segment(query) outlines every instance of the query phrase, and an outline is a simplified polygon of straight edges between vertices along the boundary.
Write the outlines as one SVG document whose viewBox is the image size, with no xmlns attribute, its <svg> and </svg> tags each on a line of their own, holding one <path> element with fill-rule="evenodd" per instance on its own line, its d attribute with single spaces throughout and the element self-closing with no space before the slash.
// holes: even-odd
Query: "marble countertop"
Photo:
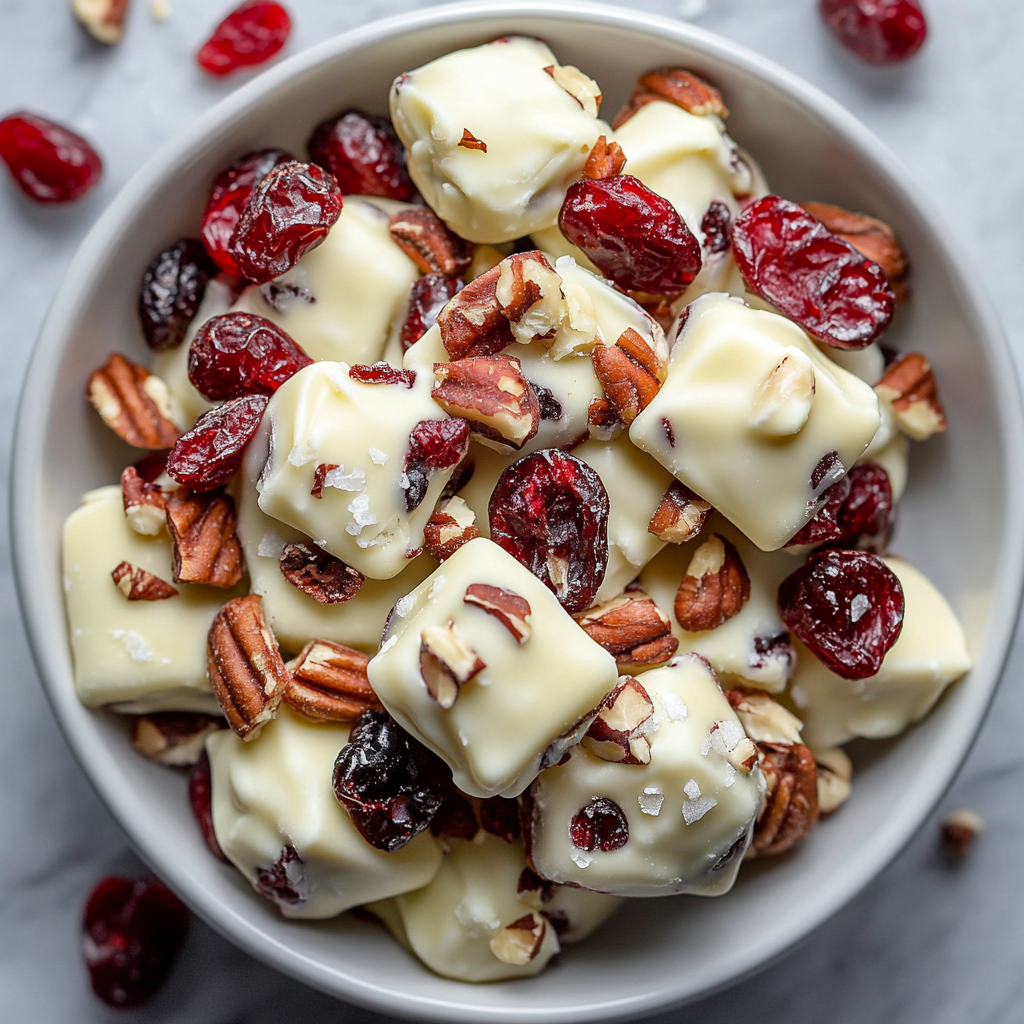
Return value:
<svg viewBox="0 0 1024 1024">
<path fill-rule="evenodd" d="M 952 1024 L 1020 1021 L 1024 979 L 1018 967 L 1024 943 L 1024 888 L 1019 881 L 1024 819 L 1012 790 L 1024 780 L 1024 691 L 1019 684 L 1024 648 L 1019 640 L 978 743 L 949 795 L 901 856 L 850 905 L 769 970 L 709 1000 L 655 1018 L 665 1022 L 785 1021 L 789 1024 Z M 756 50 L 816 84 L 853 111 L 896 152 L 930 201 L 943 211 L 967 258 L 983 271 L 1019 361 L 1024 358 L 1024 333 L 1017 297 L 1024 271 L 1024 146 L 1020 132 L 1020 80 L 1024 49 L 1024 7 L 1016 0 L 925 0 L 932 32 L 927 48 L 907 68 L 867 69 L 832 44 L 815 14 L 816 0 L 632 0 L 631 6 L 687 19 Z M 21 377 L 44 313 L 80 240 L 113 195 L 152 152 L 237 84 L 202 77 L 192 55 L 227 2 L 169 0 L 170 19 L 160 24 L 151 17 L 150 0 L 134 0 L 126 42 L 112 51 L 93 43 L 73 24 L 67 0 L 0 0 L 0 114 L 24 107 L 54 117 L 90 135 L 107 160 L 102 185 L 78 207 L 45 209 L 29 205 L 6 180 L 0 180 L 0 276 L 5 305 L 0 324 L 0 434 L 10 438 Z M 70 754 L 38 686 L 19 618 L 4 524 L 0 553 L 0 641 L 7 652 L 0 734 L 0 810 L 0 1020 L 46 1024 L 124 1019 L 93 1000 L 79 953 L 79 918 L 86 893 L 102 874 L 143 870 Z M 294 1024 L 317 1021 L 383 1022 L 385 1018 L 338 1003 L 254 961 L 195 920 L 187 948 L 166 989 L 132 1020 L 205 1024 L 268 1024 L 286 1018 Z M 288 53 L 366 21 L 422 6 L 414 0 L 286 0 L 296 22 Z M 980 811 L 988 826 L 967 860 L 954 868 L 941 857 L 937 839 L 940 815 L 962 804 Z M 0 448 L 0 470 L 6 481 L 10 452 Z"/>
</svg>

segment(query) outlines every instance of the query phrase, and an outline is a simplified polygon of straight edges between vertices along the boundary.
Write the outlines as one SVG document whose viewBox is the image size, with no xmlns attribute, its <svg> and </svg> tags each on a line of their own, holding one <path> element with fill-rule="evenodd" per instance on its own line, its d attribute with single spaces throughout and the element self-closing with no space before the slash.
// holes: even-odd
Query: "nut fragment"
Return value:
<svg viewBox="0 0 1024 1024">
<path fill-rule="evenodd" d="M 580 625 L 589 636 L 614 656 L 620 671 L 627 672 L 655 666 L 670 659 L 678 647 L 678 640 L 672 636 L 670 619 L 654 604 L 652 599 L 641 591 L 631 591 L 590 609 L 578 619 Z"/>
<path fill-rule="evenodd" d="M 215 618 L 208 635 L 207 652 L 211 687 L 232 729 L 244 740 L 253 740 L 265 723 L 274 717 L 289 679 L 289 675 L 281 658 L 276 640 L 265 621 L 259 594 L 229 600 Z"/>
<path fill-rule="evenodd" d="M 441 502 L 424 527 L 424 542 L 429 555 L 437 562 L 443 562 L 464 544 L 481 535 L 475 524 L 475 514 L 461 497 L 454 496 Z"/>
<path fill-rule="evenodd" d="M 411 207 L 391 215 L 389 231 L 392 239 L 424 273 L 435 273 L 450 277 L 460 276 L 469 265 L 473 256 L 473 245 L 452 232 L 434 212 L 426 207 Z"/>
<path fill-rule="evenodd" d="M 593 299 L 587 289 L 579 284 L 562 280 L 562 293 L 565 303 L 565 314 L 553 338 L 543 342 L 548 347 L 551 358 L 557 361 L 580 354 L 591 353 L 596 345 L 603 343 L 604 336 L 598 321 Z"/>
<path fill-rule="evenodd" d="M 236 532 L 237 520 L 233 498 L 219 490 L 196 494 L 185 488 L 179 488 L 167 497 L 167 521 L 173 544 L 173 578 L 175 582 L 201 583 L 224 588 L 232 587 L 240 581 L 243 569 L 241 548 Z"/>
<path fill-rule="evenodd" d="M 607 401 L 618 418 L 627 425 L 652 401 L 661 386 L 659 378 L 662 370 L 658 357 L 639 333 L 632 328 L 626 328 L 614 346 L 598 345 L 591 354 L 595 371 L 604 391 Z"/>
<path fill-rule="evenodd" d="M 448 709 L 453 705 L 462 686 L 487 666 L 461 635 L 452 621 L 446 627 L 432 626 L 424 628 L 421 634 L 420 665 L 421 674 L 428 691 L 442 709 Z"/>
<path fill-rule="evenodd" d="M 147 536 L 156 536 L 167 526 L 166 508 L 167 495 L 159 485 L 147 481 L 140 476 L 135 466 L 129 466 L 123 472 L 121 478 L 123 505 L 129 526 L 137 533 Z"/>
<path fill-rule="evenodd" d="M 519 644 L 525 644 L 532 634 L 532 627 L 528 620 L 531 614 L 531 607 L 526 599 L 511 591 L 485 584 L 472 584 L 467 587 L 463 602 L 478 607 L 499 620 Z"/>
<path fill-rule="evenodd" d="M 819 817 L 817 767 L 809 749 L 801 744 L 766 743 L 758 745 L 761 769 L 766 779 L 765 805 L 756 823 L 752 843 L 747 853 L 748 860 L 760 856 L 773 856 L 786 852 L 811 832 Z"/>
<path fill-rule="evenodd" d="M 738 613 L 750 596 L 750 580 L 733 544 L 714 533 L 693 555 L 676 595 L 674 609 L 677 620 L 684 630 L 693 632 L 715 629 Z"/>
<path fill-rule="evenodd" d="M 679 68 L 663 68 L 648 73 L 641 77 L 632 95 L 613 122 L 613 127 L 618 128 L 648 103 L 660 100 L 668 101 L 697 116 L 715 115 L 724 119 L 730 114 L 718 90 L 692 72 Z"/>
<path fill-rule="evenodd" d="M 524 344 L 541 339 L 553 339 L 566 314 L 566 303 L 561 289 L 562 279 L 539 250 L 510 255 L 498 265 L 499 275 L 496 283 L 495 296 L 517 342 Z"/>
<path fill-rule="evenodd" d="M 515 341 L 508 320 L 502 311 L 496 295 L 496 287 L 501 271 L 499 264 L 473 280 L 454 296 L 441 311 L 436 322 L 440 330 L 442 342 L 451 359 L 455 359 L 497 353 Z"/>
<path fill-rule="evenodd" d="M 544 68 L 557 84 L 572 96 L 589 116 L 596 118 L 603 98 L 597 83 L 586 75 L 573 65 L 552 65 Z"/>
<path fill-rule="evenodd" d="M 976 837 L 984 828 L 984 822 L 976 812 L 968 808 L 960 808 L 947 815 L 941 824 L 941 836 L 944 847 L 951 857 L 958 860 L 966 856 Z"/>
<path fill-rule="evenodd" d="M 891 403 L 895 418 L 901 430 L 914 440 L 923 440 L 946 429 L 944 410 L 938 395 L 933 371 L 927 358 L 919 353 L 908 353 L 898 357 L 886 370 L 882 378 L 874 387 L 878 397 Z"/>
<path fill-rule="evenodd" d="M 613 409 L 609 401 L 605 398 L 594 398 L 588 408 L 588 431 L 590 436 L 596 440 L 607 441 L 612 439 L 622 431 L 624 425 Z"/>
<path fill-rule="evenodd" d="M 177 596 L 179 592 L 175 587 L 153 574 L 126 561 L 121 561 L 111 573 L 112 580 L 128 601 L 154 601 L 165 600 Z"/>
<path fill-rule="evenodd" d="M 679 481 L 673 481 L 666 492 L 649 522 L 648 532 L 669 543 L 685 543 L 695 538 L 704 527 L 712 511 L 712 506 Z"/>
<path fill-rule="evenodd" d="M 594 180 L 612 177 L 621 173 L 626 163 L 626 156 L 617 142 L 608 143 L 606 136 L 601 135 L 591 150 L 582 172 L 582 178 Z"/>
<path fill-rule="evenodd" d="M 107 45 L 115 45 L 121 41 L 129 0 L 73 0 L 72 6 L 75 15 L 93 38 Z"/>
<path fill-rule="evenodd" d="M 793 744 L 802 743 L 801 730 L 804 724 L 783 706 L 766 694 L 730 689 L 725 694 L 741 723 L 746 734 L 757 743 L 766 742 Z"/>
<path fill-rule="evenodd" d="M 343 722 L 353 722 L 365 711 L 382 707 L 369 682 L 366 669 L 369 659 L 364 653 L 330 641 L 314 640 L 307 644 L 296 658 L 286 664 L 290 677 L 284 686 L 283 701 L 308 717 L 319 720 Z"/>
<path fill-rule="evenodd" d="M 464 129 L 462 138 L 457 146 L 468 149 L 480 151 L 486 154 L 487 150 L 487 144 L 473 135 L 468 129 Z"/>
<path fill-rule="evenodd" d="M 181 767 L 192 766 L 198 761 L 204 749 L 206 736 L 225 727 L 223 720 L 204 714 L 192 712 L 157 712 L 134 719 L 130 741 L 135 750 L 148 759 L 168 766 Z"/>
<path fill-rule="evenodd" d="M 788 351 L 757 388 L 748 415 L 748 422 L 751 428 L 761 434 L 770 437 L 783 437 L 797 434 L 805 425 L 809 417 L 816 386 L 813 365 L 805 354 L 794 348 Z"/>
<path fill-rule="evenodd" d="M 330 605 L 346 602 L 355 596 L 365 581 L 365 577 L 347 563 L 323 550 L 311 548 L 305 544 L 289 543 L 283 547 L 279 560 L 280 571 L 288 582 L 322 605 Z"/>
<path fill-rule="evenodd" d="M 641 683 L 636 678 L 626 677 L 601 701 L 595 718 L 580 743 L 603 760 L 629 765 L 645 765 L 650 763 L 651 757 L 650 745 L 642 727 L 654 714 L 653 702 Z"/>
<path fill-rule="evenodd" d="M 826 815 L 835 812 L 849 797 L 851 793 L 852 764 L 849 757 L 842 748 L 837 747 L 816 751 L 815 758 L 818 768 L 818 782 L 817 786 L 820 815 Z"/>
<path fill-rule="evenodd" d="M 87 383 L 87 397 L 105 423 L 127 443 L 140 448 L 159 449 L 173 446 L 181 433 L 176 424 L 180 417 L 166 382 L 115 352 L 104 366 L 92 372 Z"/>
<path fill-rule="evenodd" d="M 504 963 L 516 966 L 524 966 L 530 963 L 540 951 L 546 932 L 546 921 L 538 912 L 531 912 L 501 929 L 490 941 L 490 947 L 495 957 Z"/>
</svg>

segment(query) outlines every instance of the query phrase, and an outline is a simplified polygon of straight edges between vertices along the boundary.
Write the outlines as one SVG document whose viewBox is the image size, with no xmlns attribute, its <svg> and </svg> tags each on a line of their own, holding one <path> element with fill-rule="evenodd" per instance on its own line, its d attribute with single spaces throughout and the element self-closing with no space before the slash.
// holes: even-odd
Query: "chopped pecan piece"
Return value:
<svg viewBox="0 0 1024 1024">
<path fill-rule="evenodd" d="M 342 560 L 320 549 L 312 549 L 305 544 L 289 543 L 282 549 L 279 561 L 281 573 L 288 582 L 322 605 L 328 605 L 342 603 L 354 597 L 365 581 L 365 577 Z"/>
<path fill-rule="evenodd" d="M 531 614 L 531 607 L 527 600 L 514 592 L 486 584 L 472 584 L 467 588 L 464 598 L 464 603 L 476 606 L 499 620 L 519 644 L 527 643 L 531 635 L 533 629 L 528 621 Z"/>
<path fill-rule="evenodd" d="M 450 708 L 454 703 L 461 687 L 486 666 L 458 631 L 454 623 L 450 622 L 446 627 L 431 626 L 424 629 L 421 635 L 420 666 L 421 674 L 430 696 L 444 709 Z"/>
<path fill-rule="evenodd" d="M 265 723 L 275 716 L 289 678 L 275 639 L 265 620 L 259 594 L 229 600 L 215 618 L 208 635 L 207 652 L 211 687 L 232 729 L 244 740 L 253 740 Z"/>
<path fill-rule="evenodd" d="M 596 82 L 573 65 L 551 65 L 544 68 L 557 84 L 572 96 L 589 115 L 596 118 L 603 98 Z"/>
<path fill-rule="evenodd" d="M 597 440 L 611 440 L 623 429 L 623 424 L 606 398 L 596 398 L 591 401 L 588 411 L 588 429 L 590 436 Z"/>
<path fill-rule="evenodd" d="M 976 838 L 984 829 L 984 821 L 976 812 L 969 808 L 960 808 L 947 815 L 943 820 L 941 826 L 941 837 L 944 848 L 949 856 L 956 861 L 962 860 L 968 853 Z"/>
<path fill-rule="evenodd" d="M 480 151 L 486 154 L 487 150 L 487 144 L 473 135 L 467 129 L 463 129 L 463 135 L 457 146 L 468 149 Z"/>
<path fill-rule="evenodd" d="M 135 466 L 129 466 L 123 472 L 121 478 L 123 505 L 129 526 L 137 533 L 148 536 L 158 535 L 167 525 L 166 507 L 167 499 L 166 492 L 157 484 L 149 482 L 140 476 Z"/>
<path fill-rule="evenodd" d="M 817 751 L 815 755 L 818 771 L 817 789 L 820 815 L 832 814 L 850 797 L 852 790 L 852 761 L 842 748 L 836 747 Z"/>
<path fill-rule="evenodd" d="M 809 749 L 801 744 L 765 743 L 758 745 L 760 767 L 766 778 L 766 792 L 765 805 L 756 823 L 752 843 L 747 854 L 748 859 L 765 856 L 776 856 L 789 850 L 811 832 L 819 817 L 817 766 Z"/>
<path fill-rule="evenodd" d="M 606 136 L 602 135 L 598 139 L 591 151 L 585 164 L 582 173 L 583 178 L 594 180 L 612 177 L 621 173 L 626 163 L 626 157 L 618 143 L 614 142 L 608 143 Z"/>
<path fill-rule="evenodd" d="M 897 422 L 901 430 L 914 440 L 923 440 L 946 429 L 946 421 L 942 404 L 938 395 L 933 371 L 927 358 L 919 353 L 908 353 L 898 357 L 889 365 L 880 381 L 874 386 L 879 397 L 890 402 Z"/>
<path fill-rule="evenodd" d="M 450 357 L 455 360 L 467 357 L 497 353 L 516 341 L 496 295 L 496 289 L 501 270 L 500 263 L 478 277 L 454 295 L 437 316 L 442 342 Z"/>
<path fill-rule="evenodd" d="M 728 117 L 729 112 L 719 91 L 694 73 L 680 68 L 663 68 L 648 73 L 641 77 L 632 95 L 613 122 L 613 127 L 618 128 L 648 103 L 660 100 L 668 101 L 697 116 L 715 115 L 724 119 Z"/>
<path fill-rule="evenodd" d="M 783 706 L 766 694 L 745 692 L 737 689 L 728 689 L 725 694 L 748 736 L 757 743 L 768 742 L 791 744 L 802 744 L 801 730 L 804 724 Z"/>
<path fill-rule="evenodd" d="M 175 587 L 153 574 L 126 561 L 121 561 L 111 573 L 112 580 L 128 601 L 155 601 L 164 600 L 177 596 L 179 592 Z"/>
<path fill-rule="evenodd" d="M 611 408 L 619 419 L 628 426 L 652 400 L 660 388 L 659 375 L 662 371 L 658 357 L 638 332 L 627 327 L 614 346 L 597 345 L 591 354 L 595 371 Z"/>
<path fill-rule="evenodd" d="M 436 214 L 427 207 L 411 207 L 391 215 L 389 231 L 392 239 L 425 274 L 435 273 L 450 277 L 456 277 L 462 274 L 470 264 L 473 254 L 472 245 L 452 232 Z"/>
<path fill-rule="evenodd" d="M 674 481 L 667 490 L 649 523 L 648 532 L 669 543 L 684 543 L 696 538 L 704 527 L 712 511 L 712 506 L 679 481 Z"/>
<path fill-rule="evenodd" d="M 296 658 L 286 664 L 290 677 L 284 687 L 283 701 L 310 718 L 340 722 L 353 722 L 365 711 L 382 707 L 369 682 L 366 669 L 369 659 L 364 653 L 330 641 L 314 640 L 307 644 Z"/>
<path fill-rule="evenodd" d="M 580 625 L 589 636 L 613 655 L 621 671 L 626 672 L 654 666 L 668 661 L 678 648 L 678 641 L 672 636 L 670 619 L 654 605 L 654 601 L 641 591 L 630 591 L 605 603 L 595 606 L 578 618 Z"/>
<path fill-rule="evenodd" d="M 136 447 L 153 449 L 166 448 L 175 444 L 181 432 L 175 422 L 178 417 L 170 392 L 165 381 L 115 352 L 104 366 L 92 372 L 87 382 L 87 397 L 105 423 L 127 443 Z"/>
<path fill-rule="evenodd" d="M 72 7 L 76 17 L 94 39 L 108 45 L 119 44 L 123 36 L 124 26 L 129 0 L 73 0 Z"/>
<path fill-rule="evenodd" d="M 167 521 L 173 544 L 174 567 L 173 578 L 175 582 L 199 583 L 225 588 L 232 587 L 241 580 L 243 568 L 241 547 L 236 532 L 237 519 L 233 499 L 221 490 L 196 494 L 183 487 L 167 496 Z"/>
<path fill-rule="evenodd" d="M 424 527 L 424 542 L 429 555 L 437 562 L 443 562 L 464 544 L 481 535 L 475 524 L 475 514 L 461 497 L 454 496 L 441 502 Z"/>
<path fill-rule="evenodd" d="M 526 966 L 538 955 L 545 936 L 547 925 L 545 919 L 538 912 L 531 912 L 501 929 L 490 941 L 490 947 L 496 958 L 504 963 L 517 966 Z"/>
<path fill-rule="evenodd" d="M 135 750 L 148 759 L 168 766 L 183 767 L 195 765 L 204 751 L 206 736 L 225 727 L 223 720 L 204 714 L 192 712 L 157 712 L 136 718 L 133 723 L 131 741 Z"/>
<path fill-rule="evenodd" d="M 654 714 L 653 702 L 642 684 L 633 677 L 623 679 L 600 703 L 597 714 L 580 743 L 603 760 L 630 765 L 649 765 L 651 758 L 650 744 L 643 732 L 643 727 Z"/>
<path fill-rule="evenodd" d="M 495 291 L 495 296 L 517 342 L 527 344 L 535 340 L 548 340 L 553 339 L 566 314 L 566 303 L 561 288 L 562 280 L 539 250 L 512 255 L 501 261 Z"/>
<path fill-rule="evenodd" d="M 714 533 L 693 555 L 676 595 L 674 609 L 677 620 L 683 629 L 692 632 L 710 630 L 718 627 L 738 613 L 750 596 L 750 580 L 737 551 L 731 543 Z"/>
</svg>

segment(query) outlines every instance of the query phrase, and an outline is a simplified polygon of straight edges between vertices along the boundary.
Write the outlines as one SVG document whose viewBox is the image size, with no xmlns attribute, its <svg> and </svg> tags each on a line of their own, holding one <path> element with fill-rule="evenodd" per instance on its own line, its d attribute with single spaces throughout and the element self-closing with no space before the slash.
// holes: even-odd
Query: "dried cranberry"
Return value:
<svg viewBox="0 0 1024 1024">
<path fill-rule="evenodd" d="M 166 471 L 167 456 L 166 452 L 153 452 L 136 461 L 132 467 L 143 481 L 150 484 L 155 482 L 158 477 Z"/>
<path fill-rule="evenodd" d="M 482 801 L 480 809 L 480 818 L 483 829 L 487 832 L 509 843 L 516 842 L 520 837 L 519 805 L 516 800 L 495 796 Z"/>
<path fill-rule="evenodd" d="M 570 838 L 575 848 L 588 852 L 599 850 L 609 852 L 622 848 L 627 842 L 629 837 L 629 829 L 627 820 L 621 808 L 616 802 L 604 797 L 594 797 L 588 805 L 580 809 L 571 820 L 569 827 Z"/>
<path fill-rule="evenodd" d="M 349 814 L 360 834 L 376 849 L 392 852 L 400 848 L 429 826 L 452 787 L 450 771 L 438 757 L 402 730 L 386 711 L 363 712 L 352 728 L 348 744 L 340 752 L 334 765 L 333 784 L 336 797 Z"/>
<path fill-rule="evenodd" d="M 924 14 L 917 0 L 820 0 L 820 12 L 829 28 L 841 43 L 863 60 L 871 64 L 882 65 L 906 60 L 920 49 L 927 35 L 927 26 Z"/>
<path fill-rule="evenodd" d="M 371 384 L 398 385 L 411 389 L 414 385 L 416 374 L 414 370 L 400 370 L 393 367 L 383 360 L 372 365 L 354 365 L 349 368 L 349 379 Z"/>
<path fill-rule="evenodd" d="M 471 841 L 480 829 L 473 807 L 463 795 L 453 788 L 444 800 L 440 808 L 431 822 L 430 829 L 434 836 L 446 836 Z"/>
<path fill-rule="evenodd" d="M 144 337 L 150 348 L 159 351 L 176 347 L 182 342 L 190 322 L 195 315 L 203 298 L 209 278 L 217 272 L 200 241 L 183 238 L 155 256 L 144 273 L 139 298 L 139 312 Z"/>
<path fill-rule="evenodd" d="M 891 535 L 895 517 L 895 507 L 888 473 L 879 464 L 864 463 L 853 466 L 848 474 L 828 489 L 826 503 L 786 546 L 805 544 L 854 545 L 882 549 Z"/>
<path fill-rule="evenodd" d="M 713 200 L 709 205 L 702 219 L 701 228 L 704 235 L 704 252 L 709 255 L 720 254 L 729 250 L 731 238 L 731 214 L 728 206 L 721 201 Z"/>
<path fill-rule="evenodd" d="M 562 405 L 551 390 L 543 385 L 531 381 L 530 385 L 537 396 L 541 419 L 556 422 L 561 420 L 563 415 Z"/>
<path fill-rule="evenodd" d="M 235 162 L 215 180 L 201 224 L 201 237 L 208 254 L 221 269 L 230 274 L 240 275 L 238 266 L 228 252 L 229 244 L 254 187 L 275 167 L 294 160 L 291 154 L 279 149 L 266 149 L 249 153 Z"/>
<path fill-rule="evenodd" d="M 882 269 L 796 204 L 770 194 L 749 205 L 737 219 L 732 229 L 732 244 L 739 268 L 748 287 L 821 341 L 838 348 L 861 348 L 876 340 L 890 324 L 895 308 L 894 294 Z"/>
<path fill-rule="evenodd" d="M 149 1000 L 165 981 L 185 940 L 189 919 L 187 909 L 171 891 L 156 879 L 137 879 L 109 877 L 102 880 L 92 892 L 85 907 L 83 923 L 83 948 L 93 990 L 106 1004 L 119 1009 L 140 1006 Z"/>
<path fill-rule="evenodd" d="M 232 400 L 209 411 L 199 418 L 193 428 L 181 436 L 175 444 L 167 463 L 167 471 L 174 479 L 198 492 L 209 491 L 223 484 L 237 471 L 242 459 L 245 446 L 256 432 L 269 400 L 265 395 L 252 395 Z"/>
<path fill-rule="evenodd" d="M 197 59 L 202 69 L 218 77 L 226 75 L 244 66 L 257 65 L 267 61 L 283 47 L 291 31 L 291 22 L 288 13 L 280 4 L 263 0 L 248 0 L 230 13 L 216 28 L 211 36 L 198 52 Z"/>
<path fill-rule="evenodd" d="M 903 623 L 904 597 L 899 580 L 880 558 L 870 553 L 839 549 L 827 549 L 811 556 L 806 563 L 783 581 L 778 591 L 778 604 L 783 621 L 797 636 L 831 671 L 845 679 L 861 679 L 877 674 L 885 654 L 898 639 Z"/>
<path fill-rule="evenodd" d="M 410 434 L 409 449 L 402 467 L 409 483 L 405 493 L 406 510 L 410 512 L 417 508 L 424 500 L 429 484 L 430 477 L 434 471 L 448 469 L 458 464 L 467 455 L 469 444 L 469 424 L 464 419 L 451 418 L 444 420 L 426 420 L 418 422 Z"/>
<path fill-rule="evenodd" d="M 216 837 L 212 814 L 212 786 L 211 767 L 208 755 L 204 748 L 196 763 L 191 769 L 188 782 L 188 792 L 190 804 L 206 845 L 214 856 L 223 861 L 227 860 Z"/>
<path fill-rule="evenodd" d="M 559 227 L 568 240 L 583 250 L 604 275 L 625 290 L 661 295 L 679 295 L 694 280 L 702 265 L 701 246 L 671 204 L 630 175 L 619 175 L 609 178 L 577 181 L 568 190 L 559 215 Z"/>
<path fill-rule="evenodd" d="M 304 863 L 292 845 L 285 845 L 281 850 L 276 862 L 268 867 L 256 869 L 253 886 L 257 893 L 280 907 L 293 906 L 305 902 L 305 880 Z"/>
<path fill-rule="evenodd" d="M 20 188 L 31 198 L 42 203 L 62 203 L 78 199 L 96 184 L 102 174 L 102 160 L 86 140 L 62 126 L 27 112 L 19 112 L 0 120 L 0 155 Z"/>
<path fill-rule="evenodd" d="M 838 522 L 839 513 L 849 496 L 851 484 L 848 476 L 844 476 L 825 491 L 825 501 L 813 518 L 809 520 L 785 546 L 794 546 L 810 544 L 820 544 L 837 540 L 841 535 L 841 529 Z"/>
<path fill-rule="evenodd" d="M 408 175 L 404 150 L 388 118 L 351 108 L 339 116 L 327 119 L 318 125 L 307 144 L 311 160 L 335 176 L 344 194 L 373 195 L 407 202 L 417 197 L 417 191 Z"/>
<path fill-rule="evenodd" d="M 243 276 L 258 284 L 263 284 L 291 269 L 305 253 L 320 244 L 339 217 L 342 207 L 342 197 L 335 178 L 317 166 L 294 161 L 276 167 L 255 185 L 231 239 L 228 250 Z"/>
<path fill-rule="evenodd" d="M 199 392 L 211 401 L 227 400 L 253 394 L 271 395 L 286 381 L 312 361 L 306 354 L 285 332 L 272 322 L 255 314 L 233 312 L 214 317 L 206 321 L 195 335 L 189 350 L 188 369 L 189 379 Z"/>
<path fill-rule="evenodd" d="M 428 331 L 436 322 L 438 315 L 444 307 L 463 285 L 460 279 L 438 274 L 427 274 L 415 281 L 411 288 L 408 310 L 400 334 L 403 350 L 406 351 Z"/>
<path fill-rule="evenodd" d="M 544 582 L 568 612 L 575 613 L 589 608 L 604 578 L 608 559 L 609 498 L 601 479 L 592 468 L 573 455 L 554 449 L 530 454 L 507 468 L 498 480 L 489 502 L 490 537 Z"/>
</svg>

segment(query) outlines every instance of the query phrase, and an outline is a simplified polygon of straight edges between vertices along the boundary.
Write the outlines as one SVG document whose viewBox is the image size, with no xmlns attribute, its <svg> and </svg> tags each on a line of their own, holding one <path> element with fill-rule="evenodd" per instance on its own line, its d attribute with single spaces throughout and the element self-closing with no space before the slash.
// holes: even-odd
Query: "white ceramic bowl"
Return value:
<svg viewBox="0 0 1024 1024">
<path fill-rule="evenodd" d="M 709 993 L 762 966 L 807 934 L 859 891 L 900 849 L 942 795 L 970 746 L 995 688 L 1017 615 L 1022 574 L 1024 433 L 1016 379 L 1002 332 L 982 291 L 938 219 L 925 208 L 890 153 L 848 113 L 808 85 L 750 52 L 688 25 L 625 9 L 543 0 L 438 7 L 372 24 L 301 53 L 238 90 L 153 158 L 112 203 L 81 248 L 48 316 L 34 353 L 18 416 L 11 500 L 15 565 L 24 616 L 41 677 L 58 718 L 84 769 L 145 860 L 208 922 L 250 953 L 323 990 L 383 1012 L 447 1021 L 571 1021 L 634 1017 Z M 300 152 L 314 124 L 350 104 L 383 111 L 392 77 L 442 53 L 508 33 L 542 36 L 561 57 L 597 77 L 612 115 L 642 71 L 669 63 L 691 67 L 719 83 L 731 109 L 730 133 L 761 161 L 772 187 L 785 196 L 830 200 L 883 217 L 896 228 L 913 262 L 915 295 L 889 336 L 896 347 L 925 350 L 935 365 L 949 417 L 949 432 L 916 449 L 895 546 L 938 583 L 963 618 L 977 665 L 920 727 L 860 758 L 852 801 L 791 856 L 747 871 L 731 895 L 714 901 L 688 898 L 628 902 L 612 923 L 536 980 L 481 986 L 464 985 L 433 976 L 377 927 L 349 916 L 318 924 L 286 922 L 236 872 L 210 857 L 191 818 L 181 776 L 143 761 L 130 749 L 123 720 L 84 709 L 75 698 L 62 603 L 59 551 L 60 525 L 85 490 L 115 480 L 129 456 L 82 400 L 85 376 L 115 348 L 146 360 L 135 311 L 138 280 L 151 255 L 181 234 L 195 234 L 209 181 L 232 157 L 268 143 Z"/>
</svg>

